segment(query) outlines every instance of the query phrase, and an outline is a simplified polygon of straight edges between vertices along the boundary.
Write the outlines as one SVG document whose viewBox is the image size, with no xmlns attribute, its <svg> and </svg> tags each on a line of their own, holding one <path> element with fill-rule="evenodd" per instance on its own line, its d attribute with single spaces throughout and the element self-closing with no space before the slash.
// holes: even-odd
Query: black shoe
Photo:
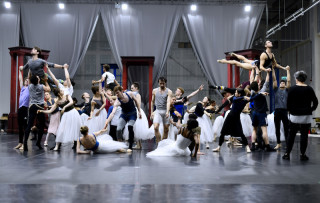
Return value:
<svg viewBox="0 0 320 203">
<path fill-rule="evenodd" d="M 268 152 L 275 152 L 276 150 L 270 147 L 270 145 L 268 145 L 267 147 L 266 145 L 265 151 Z"/>
<path fill-rule="evenodd" d="M 36 140 L 36 137 L 33 137 L 29 140 Z"/>
<path fill-rule="evenodd" d="M 28 151 L 28 147 L 27 144 L 24 144 L 24 148 L 23 149 L 24 151 Z"/>
<path fill-rule="evenodd" d="M 300 159 L 301 161 L 305 161 L 309 160 L 309 156 L 308 158 L 304 153 L 304 155 L 300 155 Z"/>
<path fill-rule="evenodd" d="M 250 150 L 253 151 L 257 150 L 256 149 L 256 147 L 255 143 L 252 143 L 252 146 Z"/>
<path fill-rule="evenodd" d="M 282 159 L 286 160 L 290 160 L 290 155 L 286 153 L 282 156 Z"/>
<path fill-rule="evenodd" d="M 35 145 L 40 149 L 38 150 L 40 150 L 44 149 L 43 148 L 40 143 Z"/>
</svg>

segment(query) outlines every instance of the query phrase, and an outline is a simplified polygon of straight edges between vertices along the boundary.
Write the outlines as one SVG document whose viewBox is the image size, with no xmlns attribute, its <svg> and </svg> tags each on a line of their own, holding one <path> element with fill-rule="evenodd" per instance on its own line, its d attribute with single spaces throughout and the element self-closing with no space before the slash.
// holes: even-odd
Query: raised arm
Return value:
<svg viewBox="0 0 320 203">
<path fill-rule="evenodd" d="M 44 81 L 45 81 L 45 85 L 43 87 L 44 91 L 49 92 L 51 91 L 51 89 L 47 81 L 47 78 L 45 78 Z"/>
<path fill-rule="evenodd" d="M 21 72 L 22 70 L 19 69 L 19 80 L 20 90 L 23 86 L 23 76 Z"/>
<path fill-rule="evenodd" d="M 290 68 L 289 66 L 286 67 L 287 75 L 287 88 L 290 88 L 291 86 L 291 81 Z"/>
<path fill-rule="evenodd" d="M 273 68 L 272 73 L 273 85 L 273 89 L 276 89 L 278 87 L 277 80 L 275 73 L 275 71 Z"/>
<path fill-rule="evenodd" d="M 285 67 L 281 66 L 282 65 L 277 64 L 277 62 L 274 55 L 273 54 L 273 59 L 272 63 L 273 67 L 275 67 L 280 69 L 287 70 L 285 69 L 289 66 Z"/>
<path fill-rule="evenodd" d="M 53 81 L 57 87 L 59 86 L 59 82 L 51 71 L 49 67 L 47 65 L 47 70 Z"/>
<path fill-rule="evenodd" d="M 187 100 L 188 100 L 194 96 L 199 92 L 203 90 L 204 86 L 205 85 L 201 85 L 198 89 L 187 96 Z"/>
<path fill-rule="evenodd" d="M 69 73 L 67 69 L 68 68 L 64 68 L 65 77 L 67 82 L 67 86 L 70 88 L 72 86 Z"/>
</svg>

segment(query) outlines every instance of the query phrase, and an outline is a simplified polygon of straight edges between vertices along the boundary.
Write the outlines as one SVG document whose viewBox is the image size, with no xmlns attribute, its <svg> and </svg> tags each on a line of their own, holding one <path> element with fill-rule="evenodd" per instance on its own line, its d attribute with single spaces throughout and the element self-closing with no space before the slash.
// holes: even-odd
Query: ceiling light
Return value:
<svg viewBox="0 0 320 203">
<path fill-rule="evenodd" d="M 4 3 L 5 8 L 7 8 L 7 9 L 11 8 L 11 3 L 6 1 Z"/>
<path fill-rule="evenodd" d="M 190 8 L 191 10 L 192 11 L 196 11 L 197 9 L 197 7 L 194 3 L 193 6 L 192 4 Z"/>
<path fill-rule="evenodd" d="M 250 12 L 251 8 L 251 5 L 246 5 L 244 9 L 246 12 Z"/>
<path fill-rule="evenodd" d="M 128 4 L 124 3 L 121 5 L 122 10 L 127 10 L 128 8 Z"/>
<path fill-rule="evenodd" d="M 59 7 L 60 9 L 64 9 L 65 7 L 66 6 L 62 3 L 59 3 Z"/>
</svg>

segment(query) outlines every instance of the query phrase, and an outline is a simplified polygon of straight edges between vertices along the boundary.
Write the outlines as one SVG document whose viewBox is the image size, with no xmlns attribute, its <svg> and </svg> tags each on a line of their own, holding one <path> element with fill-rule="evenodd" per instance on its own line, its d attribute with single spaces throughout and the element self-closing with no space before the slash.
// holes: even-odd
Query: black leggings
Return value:
<svg viewBox="0 0 320 203">
<path fill-rule="evenodd" d="M 283 109 L 276 109 L 274 113 L 274 120 L 276 132 L 277 144 L 279 144 L 281 143 L 280 139 L 280 135 L 281 121 L 283 122 L 285 136 L 285 140 L 287 141 L 288 135 L 288 124 L 289 126 L 288 114 L 287 110 Z"/>
<path fill-rule="evenodd" d="M 117 126 L 111 125 L 110 126 L 110 132 L 109 133 L 111 137 L 112 137 L 114 141 L 118 141 L 116 133 L 117 131 Z"/>
<path fill-rule="evenodd" d="M 45 123 L 45 115 L 42 113 L 37 114 L 37 110 L 41 110 L 43 107 L 43 105 L 36 105 L 34 104 L 30 106 L 29 111 L 28 122 L 27 127 L 25 131 L 24 140 L 24 144 L 26 148 L 27 144 L 27 143 L 31 129 L 34 123 L 34 120 L 37 119 L 38 134 L 37 139 L 37 145 L 39 145 L 41 141 L 44 129 Z"/>
<path fill-rule="evenodd" d="M 292 150 L 297 132 L 300 131 L 301 134 L 300 139 L 300 151 L 302 155 L 304 155 L 306 151 L 308 143 L 308 132 L 311 126 L 311 124 L 298 124 L 290 122 L 289 135 L 287 141 L 287 149 L 286 151 L 289 155 Z"/>
<path fill-rule="evenodd" d="M 23 106 L 18 109 L 18 119 L 19 135 L 19 143 L 23 143 L 24 132 L 27 127 L 28 115 L 28 107 Z"/>
</svg>

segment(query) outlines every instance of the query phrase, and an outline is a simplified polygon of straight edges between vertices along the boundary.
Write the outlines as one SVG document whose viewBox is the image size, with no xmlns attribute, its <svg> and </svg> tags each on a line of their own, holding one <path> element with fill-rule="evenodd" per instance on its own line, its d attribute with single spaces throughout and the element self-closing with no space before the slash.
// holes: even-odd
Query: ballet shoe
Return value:
<svg viewBox="0 0 320 203">
<path fill-rule="evenodd" d="M 128 153 L 132 153 L 132 149 L 127 149 L 126 152 Z"/>
<path fill-rule="evenodd" d="M 59 147 L 56 143 L 56 145 L 53 149 L 53 151 L 60 151 Z"/>
<path fill-rule="evenodd" d="M 249 145 L 246 146 L 246 151 L 247 153 L 251 153 L 251 151 Z"/>
<path fill-rule="evenodd" d="M 300 159 L 301 161 L 305 161 L 309 160 L 309 157 L 304 154 L 305 155 L 300 155 Z"/>
<path fill-rule="evenodd" d="M 119 151 L 117 152 L 124 153 L 128 150 L 124 149 L 120 149 L 121 150 L 117 150 Z"/>
<path fill-rule="evenodd" d="M 45 148 L 47 145 L 48 147 L 48 142 L 46 140 L 44 143 Z"/>
<path fill-rule="evenodd" d="M 275 148 L 273 149 L 277 150 L 281 148 L 281 144 L 277 144 Z"/>
<path fill-rule="evenodd" d="M 212 150 L 214 152 L 220 152 L 220 147 L 218 147 Z"/>
<path fill-rule="evenodd" d="M 24 146 L 23 145 L 18 149 L 20 150 L 24 150 Z"/>
<path fill-rule="evenodd" d="M 14 149 L 18 149 L 24 145 L 21 143 L 20 143 L 15 147 L 14 148 Z"/>
</svg>

